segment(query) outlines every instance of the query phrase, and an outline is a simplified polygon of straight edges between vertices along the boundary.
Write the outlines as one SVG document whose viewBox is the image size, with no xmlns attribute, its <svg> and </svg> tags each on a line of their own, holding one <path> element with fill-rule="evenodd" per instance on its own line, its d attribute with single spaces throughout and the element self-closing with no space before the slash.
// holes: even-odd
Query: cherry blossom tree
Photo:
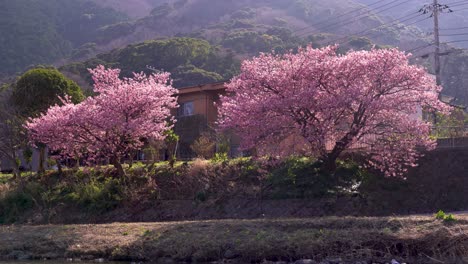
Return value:
<svg viewBox="0 0 468 264">
<path fill-rule="evenodd" d="M 243 63 L 240 75 L 232 79 L 227 88 L 229 95 L 221 99 L 220 116 L 219 124 L 221 129 L 231 129 L 243 139 L 240 147 L 247 149 L 255 147 L 266 154 L 282 156 L 282 151 L 273 151 L 273 146 L 278 146 L 286 140 L 299 137 L 304 143 L 300 153 L 322 160 L 324 169 L 333 172 L 336 168 L 336 161 L 345 151 L 359 145 L 367 155 L 369 165 L 382 171 L 389 176 L 402 176 L 409 166 L 415 166 L 421 149 L 432 149 L 436 144 L 429 136 L 431 125 L 417 116 L 423 107 L 447 112 L 449 108 L 437 99 L 441 88 L 435 84 L 435 80 L 421 68 L 408 63 L 409 56 L 395 49 L 389 49 L 365 51 L 352 51 L 345 55 L 337 55 L 336 46 L 330 46 L 321 49 L 305 48 L 293 53 L 283 55 L 265 54 Z"/>
<path fill-rule="evenodd" d="M 96 68 L 89 70 L 95 83 L 94 90 L 98 95 L 86 99 L 78 104 L 73 104 L 68 96 L 62 99 L 62 104 L 50 107 L 47 112 L 36 118 L 31 120 L 26 124 L 32 142 L 40 142 L 45 144 L 54 151 L 59 151 L 64 157 L 83 158 L 93 161 L 101 159 L 108 159 L 117 169 L 120 175 L 125 174 L 121 164 L 122 159 L 131 151 L 140 149 L 149 140 L 163 140 L 165 131 L 171 128 L 170 124 L 174 122 L 170 113 L 172 109 L 177 107 L 176 89 L 172 87 L 168 73 L 154 74 L 148 76 L 143 73 L 135 73 L 133 78 L 119 79 L 120 69 L 105 69 L 103 65 Z"/>
</svg>

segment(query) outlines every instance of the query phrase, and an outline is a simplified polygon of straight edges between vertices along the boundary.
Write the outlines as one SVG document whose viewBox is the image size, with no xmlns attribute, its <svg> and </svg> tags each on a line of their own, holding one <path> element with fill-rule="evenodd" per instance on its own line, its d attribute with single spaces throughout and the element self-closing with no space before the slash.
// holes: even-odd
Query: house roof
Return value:
<svg viewBox="0 0 468 264">
<path fill-rule="evenodd" d="M 450 96 L 442 94 L 440 94 L 439 99 L 441 101 L 453 107 L 459 108 L 465 110 L 463 111 L 468 111 L 468 107 L 457 99 L 457 98 Z"/>
<path fill-rule="evenodd" d="M 191 86 L 187 87 L 179 88 L 178 95 L 191 93 L 207 91 L 211 91 L 224 90 L 226 89 L 225 85 L 225 81 L 221 82 L 219 82 L 204 84 L 195 86 Z"/>
</svg>

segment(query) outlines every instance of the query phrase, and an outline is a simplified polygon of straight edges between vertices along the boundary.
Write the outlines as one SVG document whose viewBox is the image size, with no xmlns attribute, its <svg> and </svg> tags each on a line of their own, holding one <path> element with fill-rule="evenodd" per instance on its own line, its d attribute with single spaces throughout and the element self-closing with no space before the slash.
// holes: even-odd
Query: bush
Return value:
<svg viewBox="0 0 468 264">
<path fill-rule="evenodd" d="M 446 216 L 445 212 L 441 210 L 440 210 L 436 213 L 435 218 L 439 220 L 443 220 Z"/>
<path fill-rule="evenodd" d="M 39 184 L 35 183 L 28 183 L 22 190 L 18 189 L 18 190 L 7 191 L 5 195 L 0 199 L 0 223 L 12 223 L 18 220 L 22 214 L 31 209 L 32 209 L 44 190 Z"/>
<path fill-rule="evenodd" d="M 225 152 L 218 152 L 220 153 L 215 153 L 214 157 L 212 159 L 213 162 L 216 163 L 222 162 L 226 162 L 228 159 L 229 158 L 227 153 Z"/>
<path fill-rule="evenodd" d="M 8 182 L 12 177 L 13 179 L 13 174 L 9 173 L 8 174 L 2 173 L 0 171 L 0 184 L 4 184 Z"/>
<path fill-rule="evenodd" d="M 338 167 L 334 175 L 328 173 L 323 171 L 321 162 L 307 158 L 301 158 L 293 157 L 281 163 L 278 167 L 273 168 L 267 179 L 270 187 L 269 195 L 273 198 L 281 199 L 292 198 L 313 198 L 322 197 L 339 192 L 350 192 L 361 181 L 363 172 L 357 164 L 351 161 L 340 161 L 337 163 Z"/>
<path fill-rule="evenodd" d="M 453 214 L 446 214 L 444 211 L 440 210 L 436 213 L 435 217 L 436 219 L 441 220 L 446 223 L 451 223 L 456 221 L 456 219 Z"/>
<path fill-rule="evenodd" d="M 216 143 L 209 134 L 203 133 L 191 146 L 192 151 L 196 154 L 198 158 L 201 158 L 208 159 L 212 158 L 215 150 Z"/>
<path fill-rule="evenodd" d="M 13 192 L 4 197 L 0 203 L 0 223 L 9 223 L 17 221 L 21 213 L 33 207 L 33 200 L 31 196 L 26 193 L 22 192 Z"/>
<path fill-rule="evenodd" d="M 123 197 L 123 191 L 121 182 L 116 179 L 108 178 L 101 182 L 95 179 L 91 179 L 91 181 L 87 183 L 83 184 L 79 184 L 75 187 L 73 191 L 67 195 L 67 199 L 75 203 L 79 206 L 86 209 L 91 212 L 101 213 L 109 210 L 115 208 L 119 204 Z"/>
</svg>

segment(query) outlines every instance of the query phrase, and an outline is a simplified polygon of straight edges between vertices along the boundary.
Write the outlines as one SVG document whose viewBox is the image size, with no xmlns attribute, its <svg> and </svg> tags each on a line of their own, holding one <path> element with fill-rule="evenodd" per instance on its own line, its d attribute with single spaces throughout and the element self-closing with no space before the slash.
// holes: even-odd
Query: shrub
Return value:
<svg viewBox="0 0 468 264">
<path fill-rule="evenodd" d="M 446 216 L 445 212 L 441 210 L 440 210 L 436 213 L 435 217 L 436 219 L 443 220 Z"/>
<path fill-rule="evenodd" d="M 209 167 L 209 161 L 202 159 L 195 159 L 191 164 L 191 165 L 188 170 L 187 173 L 189 177 L 193 178 L 197 177 L 201 175 L 207 175 L 207 174 Z"/>
<path fill-rule="evenodd" d="M 87 183 L 77 185 L 72 192 L 67 195 L 67 199 L 73 202 L 77 205 L 86 209 L 91 212 L 101 213 L 109 210 L 115 208 L 119 204 L 123 197 L 123 189 L 121 182 L 116 179 L 108 178 L 101 182 L 95 179 L 91 179 L 91 181 Z"/>
<path fill-rule="evenodd" d="M 192 151 L 200 158 L 209 159 L 213 157 L 214 152 L 216 144 L 216 143 L 208 134 L 204 133 L 191 145 L 191 147 Z"/>
<path fill-rule="evenodd" d="M 13 176 L 13 174 L 10 174 L 0 173 L 0 184 L 4 184 L 8 182 Z"/>
<path fill-rule="evenodd" d="M 212 159 L 213 162 L 216 163 L 222 162 L 226 162 L 228 159 L 229 158 L 227 153 L 225 152 L 217 152 L 219 153 L 215 153 L 214 157 Z"/>
<path fill-rule="evenodd" d="M 363 173 L 357 164 L 351 161 L 339 161 L 335 174 L 330 174 L 322 170 L 322 163 L 313 159 L 292 157 L 273 168 L 267 179 L 270 187 L 270 195 L 274 198 L 306 198 L 323 197 L 337 192 L 350 191 L 354 185 L 360 181 Z"/>
<path fill-rule="evenodd" d="M 456 219 L 453 214 L 448 214 L 450 215 L 446 215 L 446 217 L 442 220 L 447 223 L 455 222 L 456 220 Z"/>
<path fill-rule="evenodd" d="M 451 223 L 456 221 L 456 219 L 453 214 L 446 214 L 444 211 L 440 210 L 436 213 L 435 217 L 436 219 L 441 220 L 446 223 Z"/>
<path fill-rule="evenodd" d="M 0 223 L 9 223 L 17 221 L 21 213 L 33 207 L 33 200 L 31 196 L 24 192 L 15 192 L 10 193 L 5 196 L 0 203 Z"/>
<path fill-rule="evenodd" d="M 22 189 L 14 189 L 10 191 L 6 191 L 3 197 L 0 197 L 0 223 L 11 223 L 17 221 L 22 214 L 28 210 L 33 208 L 36 202 L 44 191 L 43 187 L 36 183 L 29 183 Z"/>
</svg>

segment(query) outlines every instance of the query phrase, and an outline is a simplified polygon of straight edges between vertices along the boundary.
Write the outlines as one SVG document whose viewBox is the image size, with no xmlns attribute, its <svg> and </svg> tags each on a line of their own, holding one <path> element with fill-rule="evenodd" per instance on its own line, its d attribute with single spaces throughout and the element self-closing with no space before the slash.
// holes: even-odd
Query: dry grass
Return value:
<svg viewBox="0 0 468 264">
<path fill-rule="evenodd" d="M 0 185 L 7 182 L 13 177 L 13 174 L 8 174 L 0 173 Z"/>
<path fill-rule="evenodd" d="M 300 219 L 221 220 L 156 223 L 118 223 L 99 225 L 60 225 L 38 226 L 0 226 L 0 256 L 6 257 L 11 251 L 18 250 L 24 251 L 36 258 L 59 258 L 74 257 L 97 258 L 101 257 L 118 260 L 127 260 L 131 259 L 152 260 L 167 256 L 184 261 L 207 261 L 223 259 L 228 255 L 242 261 L 260 262 L 265 259 L 272 260 L 293 260 L 303 258 L 309 258 L 320 260 L 337 256 L 345 260 L 387 261 L 392 258 L 412 260 L 412 263 L 428 263 L 447 260 L 453 261 L 468 256 L 468 215 L 459 215 L 455 223 L 448 225 L 430 216 L 367 218 L 335 217 Z"/>
<path fill-rule="evenodd" d="M 3 183 L 5 184 L 0 184 L 0 199 L 4 197 L 6 193 L 10 190 L 10 185 L 7 183 Z"/>
</svg>

